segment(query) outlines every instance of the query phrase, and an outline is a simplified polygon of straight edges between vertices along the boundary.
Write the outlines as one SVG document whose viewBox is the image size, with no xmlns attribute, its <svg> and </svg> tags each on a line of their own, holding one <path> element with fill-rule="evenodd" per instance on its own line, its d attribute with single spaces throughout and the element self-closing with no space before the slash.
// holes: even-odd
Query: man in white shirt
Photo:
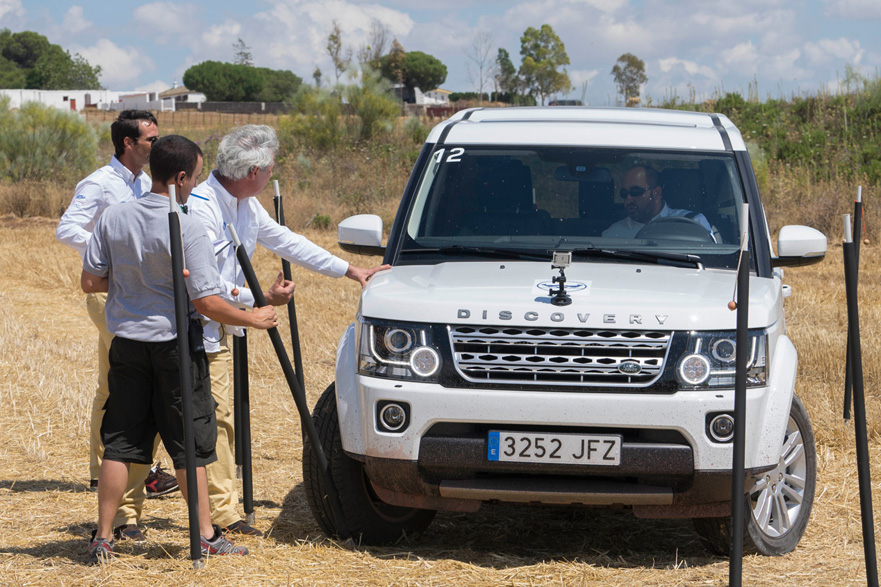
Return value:
<svg viewBox="0 0 881 587">
<path fill-rule="evenodd" d="M 649 166 L 637 165 L 628 170 L 623 179 L 620 195 L 625 205 L 627 217 L 613 224 L 602 233 L 602 237 L 634 238 L 644 226 L 656 218 L 675 217 L 685 217 L 693 220 L 705 228 L 712 237 L 714 231 L 704 215 L 683 209 L 671 209 L 664 200 L 657 170 Z"/>
<path fill-rule="evenodd" d="M 96 224 L 105 209 L 114 204 L 134 201 L 151 190 L 152 182 L 142 169 L 148 162 L 153 143 L 158 139 L 157 120 L 151 112 L 142 110 L 124 110 L 111 125 L 111 138 L 116 151 L 110 162 L 84 179 L 76 186 L 74 198 L 59 222 L 56 232 L 57 240 L 84 255 Z M 104 310 L 106 293 L 90 293 L 85 297 L 89 316 L 98 330 L 98 386 L 92 404 L 90 430 L 90 486 L 96 490 L 104 449 L 99 430 L 105 413 L 104 407 L 108 397 L 108 354 L 113 336 L 107 329 Z M 131 469 L 129 484 L 114 522 L 117 538 L 143 540 L 144 536 L 137 526 L 145 496 L 145 481 L 151 470 L 150 466 L 134 465 Z M 178 488 L 173 477 L 163 472 L 157 472 L 164 493 Z"/>
<path fill-rule="evenodd" d="M 207 179 L 193 190 L 189 201 L 190 215 L 201 221 L 214 245 L 220 273 L 225 283 L 226 291 L 221 296 L 244 307 L 254 306 L 254 295 L 246 286 L 242 271 L 235 259 L 235 254 L 226 225 L 233 225 L 249 257 L 253 256 L 258 243 L 290 262 L 330 277 L 348 277 L 364 285 L 378 271 L 391 268 L 385 265 L 369 269 L 353 266 L 274 221 L 255 197 L 261 193 L 271 177 L 278 143 L 274 129 L 264 125 L 245 125 L 234 130 L 222 139 L 217 152 L 216 168 Z M 236 512 L 238 498 L 235 477 L 233 418 L 231 412 L 231 389 L 229 373 L 232 361 L 227 341 L 227 334 L 240 334 L 243 330 L 210 321 L 204 327 L 205 346 L 210 365 L 212 394 L 217 402 L 216 417 L 218 427 L 217 454 L 218 460 L 207 467 L 212 522 L 229 532 L 260 536 L 262 532 L 248 525 Z M 294 283 L 278 278 L 265 294 L 268 304 L 284 305 L 292 298 Z"/>
</svg>

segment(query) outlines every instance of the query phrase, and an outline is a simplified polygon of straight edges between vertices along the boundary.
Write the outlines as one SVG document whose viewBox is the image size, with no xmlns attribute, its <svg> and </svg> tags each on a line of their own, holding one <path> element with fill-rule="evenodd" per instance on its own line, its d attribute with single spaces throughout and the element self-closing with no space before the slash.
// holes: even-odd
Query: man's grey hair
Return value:
<svg viewBox="0 0 881 587">
<path fill-rule="evenodd" d="M 233 180 L 244 179 L 247 175 L 254 166 L 262 170 L 272 164 L 279 145 L 275 131 L 271 127 L 264 125 L 249 125 L 236 128 L 222 139 L 218 148 L 216 160 L 216 167 L 221 176 Z"/>
</svg>

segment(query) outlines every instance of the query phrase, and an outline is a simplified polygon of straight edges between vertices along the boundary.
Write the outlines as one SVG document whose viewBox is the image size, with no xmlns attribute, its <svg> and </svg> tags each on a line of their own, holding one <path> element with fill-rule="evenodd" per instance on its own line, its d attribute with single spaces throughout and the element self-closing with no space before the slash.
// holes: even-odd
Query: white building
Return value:
<svg viewBox="0 0 881 587">
<path fill-rule="evenodd" d="M 112 104 L 119 102 L 120 96 L 124 94 L 129 94 L 134 92 L 99 90 L 48 90 L 26 89 L 0 89 L 0 95 L 10 96 L 10 108 L 19 108 L 26 102 L 37 102 L 60 109 L 77 111 L 87 108 L 110 109 Z"/>
</svg>

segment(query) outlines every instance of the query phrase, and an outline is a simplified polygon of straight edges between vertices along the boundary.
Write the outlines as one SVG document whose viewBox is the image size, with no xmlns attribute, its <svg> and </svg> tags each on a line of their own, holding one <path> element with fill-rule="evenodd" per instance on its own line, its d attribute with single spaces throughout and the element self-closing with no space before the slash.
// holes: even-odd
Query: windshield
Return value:
<svg viewBox="0 0 881 587">
<path fill-rule="evenodd" d="M 620 261 L 621 256 L 590 254 L 592 250 L 637 252 L 666 256 L 696 256 L 705 267 L 735 267 L 737 258 L 739 217 L 743 193 L 732 154 L 567 147 L 501 147 L 445 145 L 435 151 L 425 168 L 412 206 L 401 251 L 404 263 L 407 255 L 424 260 L 431 255 L 465 257 L 499 256 L 509 250 L 522 258 L 549 255 L 548 251 L 573 251 L 576 262 L 581 254 L 593 261 Z M 644 259 L 641 254 L 623 258 Z"/>
</svg>

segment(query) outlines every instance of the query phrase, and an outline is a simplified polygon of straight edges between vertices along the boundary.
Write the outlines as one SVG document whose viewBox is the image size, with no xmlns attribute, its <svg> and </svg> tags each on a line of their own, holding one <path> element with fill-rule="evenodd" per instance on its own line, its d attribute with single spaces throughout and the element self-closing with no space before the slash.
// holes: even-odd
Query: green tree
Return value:
<svg viewBox="0 0 881 587">
<path fill-rule="evenodd" d="M 405 75 L 405 60 L 406 52 L 396 37 L 392 43 L 389 53 L 381 58 L 380 67 L 382 76 L 394 83 L 398 83 L 403 84 Z"/>
<path fill-rule="evenodd" d="M 496 83 L 500 92 L 507 94 L 509 98 L 516 94 L 518 90 L 519 79 L 517 70 L 511 61 L 509 52 L 503 48 L 499 48 L 496 60 Z"/>
<path fill-rule="evenodd" d="M 342 44 L 341 31 L 337 21 L 333 19 L 331 32 L 328 35 L 326 45 L 326 51 L 332 60 L 337 84 L 339 84 L 340 76 L 348 67 L 351 62 L 352 56 L 352 48 L 345 49 Z"/>
<path fill-rule="evenodd" d="M 408 91 L 412 92 L 415 87 L 423 91 L 427 91 L 435 89 L 446 80 L 447 69 L 445 65 L 433 56 L 417 51 L 405 52 L 403 63 L 403 75 L 402 82 Z"/>
<path fill-rule="evenodd" d="M 545 105 L 545 99 L 554 93 L 568 91 L 571 84 L 565 66 L 571 64 L 566 52 L 564 44 L 549 24 L 543 24 L 539 30 L 529 26 L 521 38 L 521 58 L 520 77 L 529 93 L 539 99 L 541 105 Z"/>
<path fill-rule="evenodd" d="M 298 90 L 302 83 L 302 78 L 287 70 L 274 70 L 267 68 L 257 68 L 257 70 L 263 77 L 264 82 L 262 90 L 255 97 L 256 101 L 267 102 L 281 102 L 290 99 Z"/>
<path fill-rule="evenodd" d="M 209 101 L 256 101 L 264 86 L 264 77 L 258 69 L 250 66 L 212 61 L 206 61 L 189 68 L 183 75 L 183 82 L 188 89 L 204 93 Z"/>
<path fill-rule="evenodd" d="M 640 94 L 640 87 L 649 80 L 645 74 L 645 66 L 644 62 L 631 53 L 625 53 L 620 56 L 611 71 L 618 89 L 618 93 L 623 97 L 626 106 L 631 104 L 631 98 L 639 98 Z"/>
<path fill-rule="evenodd" d="M 7 89 L 20 89 L 25 87 L 26 83 L 26 75 L 25 71 L 19 68 L 17 64 L 0 55 L 0 88 Z"/>
<path fill-rule="evenodd" d="M 49 49 L 39 58 L 33 68 L 26 74 L 26 88 L 37 89 L 53 90 L 102 89 L 98 78 L 101 71 L 100 66 L 92 67 L 80 54 L 72 56 L 58 45 L 51 45 Z"/>
<path fill-rule="evenodd" d="M 10 34 L 4 39 L 4 45 L 2 51 L 2 56 L 14 62 L 22 69 L 29 70 L 35 67 L 38 60 L 53 46 L 46 37 L 38 33 L 31 31 L 24 31 L 16 33 Z M 8 29 L 4 29 L 4 33 L 8 33 Z"/>
</svg>

